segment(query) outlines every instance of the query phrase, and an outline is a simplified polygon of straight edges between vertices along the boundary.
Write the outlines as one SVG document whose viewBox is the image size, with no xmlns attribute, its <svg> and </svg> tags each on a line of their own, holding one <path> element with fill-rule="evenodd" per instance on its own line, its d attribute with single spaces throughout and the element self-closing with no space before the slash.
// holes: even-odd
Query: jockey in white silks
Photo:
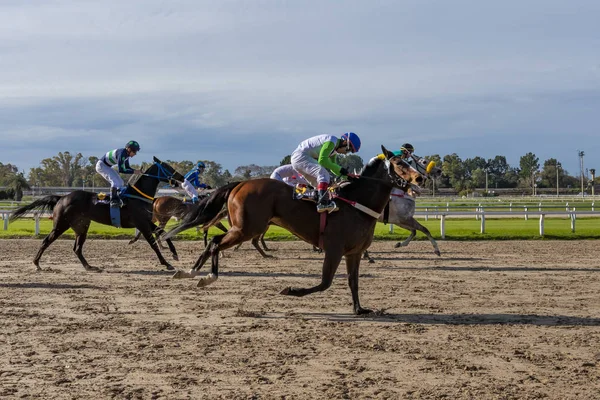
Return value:
<svg viewBox="0 0 600 400">
<path fill-rule="evenodd" d="M 291 186 L 295 186 L 298 184 L 310 185 L 310 183 L 305 179 L 303 175 L 296 171 L 291 164 L 287 164 L 279 167 L 274 170 L 269 178 L 281 181 Z"/>
<path fill-rule="evenodd" d="M 349 132 L 343 134 L 340 138 L 330 135 L 321 135 L 310 138 L 300 143 L 291 156 L 291 162 L 294 169 L 302 174 L 305 178 L 312 186 L 317 188 L 319 197 L 317 207 L 317 212 L 332 212 L 337 210 L 335 203 L 330 198 L 327 190 L 331 180 L 330 171 L 337 176 L 349 175 L 347 169 L 340 166 L 337 162 L 337 154 L 346 154 L 349 152 L 354 153 L 359 151 L 361 143 L 360 138 L 355 133 Z"/>
<path fill-rule="evenodd" d="M 124 148 L 115 149 L 108 152 L 97 161 L 96 166 L 96 171 L 105 179 L 110 183 L 111 189 L 111 199 L 110 203 L 111 207 L 119 207 L 122 203 L 119 197 L 119 190 L 125 186 L 124 182 L 119 173 L 140 175 L 142 171 L 131 168 L 129 164 L 129 159 L 137 154 L 140 150 L 140 145 L 135 141 L 129 141 Z M 118 172 L 112 168 L 116 165 L 118 166 Z"/>
</svg>

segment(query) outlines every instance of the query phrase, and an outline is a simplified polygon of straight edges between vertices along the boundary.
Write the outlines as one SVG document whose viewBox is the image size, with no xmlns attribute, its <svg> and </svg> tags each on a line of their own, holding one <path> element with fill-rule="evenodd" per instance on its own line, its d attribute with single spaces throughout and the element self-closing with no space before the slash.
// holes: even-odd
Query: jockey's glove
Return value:
<svg viewBox="0 0 600 400">
<path fill-rule="evenodd" d="M 197 204 L 198 202 L 199 201 L 197 196 L 193 196 L 192 198 L 192 202 L 193 204 Z"/>
</svg>

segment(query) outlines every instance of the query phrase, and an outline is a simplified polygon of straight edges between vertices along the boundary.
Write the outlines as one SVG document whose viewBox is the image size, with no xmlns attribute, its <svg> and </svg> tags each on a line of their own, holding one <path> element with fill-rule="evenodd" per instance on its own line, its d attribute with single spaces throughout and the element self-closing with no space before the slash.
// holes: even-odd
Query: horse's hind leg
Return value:
<svg viewBox="0 0 600 400">
<path fill-rule="evenodd" d="M 254 237 L 251 242 L 252 244 L 255 248 L 261 255 L 264 258 L 274 258 L 274 256 L 267 254 L 263 251 L 259 245 L 259 240 L 263 242 L 264 243 L 263 237 L 265 236 L 262 233 L 260 237 Z"/>
<path fill-rule="evenodd" d="M 211 272 L 205 277 L 199 280 L 197 286 L 202 287 L 206 286 L 214 282 L 218 279 L 218 264 L 219 252 L 227 249 L 245 241 L 252 237 L 245 234 L 238 227 L 232 227 L 226 234 L 215 236 L 211 241 L 208 247 L 203 253 L 194 267 L 194 270 L 198 270 L 205 263 L 209 256 L 211 256 Z"/>
<path fill-rule="evenodd" d="M 155 224 L 148 220 L 146 225 L 140 225 L 138 228 L 151 247 L 155 252 L 159 260 L 159 262 L 169 270 L 174 270 L 174 268 L 171 264 L 166 261 L 161 252 L 157 244 L 153 234 L 156 228 Z"/>
<path fill-rule="evenodd" d="M 430 232 L 426 227 L 421 225 L 416 219 L 412 218 L 404 222 L 395 224 L 403 228 L 411 231 L 411 235 L 405 242 L 396 244 L 395 248 L 407 245 L 412 239 L 416 234 L 416 230 L 418 230 L 425 234 L 431 243 L 434 248 L 434 253 L 439 256 L 441 255 L 439 248 L 436 241 L 433 237 Z"/>
<path fill-rule="evenodd" d="M 68 222 L 63 220 L 59 217 L 54 219 L 54 226 L 52 230 L 44 239 L 40 248 L 33 261 L 33 262 L 36 267 L 37 271 L 41 271 L 41 268 L 39 264 L 39 261 L 42 255 L 47 248 L 70 227 Z"/>
<path fill-rule="evenodd" d="M 371 257 L 370 256 L 370 255 L 368 251 L 369 250 L 365 250 L 365 252 L 363 254 L 363 258 L 368 259 L 369 264 L 370 263 L 374 263 L 376 261 Z"/>
<path fill-rule="evenodd" d="M 90 220 L 84 221 L 81 220 L 71 226 L 76 234 L 75 243 L 73 249 L 86 271 L 102 272 L 101 268 L 91 266 L 83 256 L 82 249 L 87 237 L 87 233 L 90 225 Z"/>
<path fill-rule="evenodd" d="M 321 283 L 311 288 L 296 288 L 288 287 L 280 292 L 281 294 L 301 297 L 316 292 L 324 291 L 331 286 L 335 273 L 341 261 L 343 253 L 341 248 L 337 249 L 327 248 L 326 246 L 325 257 L 323 264 Z M 360 253 L 359 255 L 359 261 L 360 259 Z"/>
</svg>

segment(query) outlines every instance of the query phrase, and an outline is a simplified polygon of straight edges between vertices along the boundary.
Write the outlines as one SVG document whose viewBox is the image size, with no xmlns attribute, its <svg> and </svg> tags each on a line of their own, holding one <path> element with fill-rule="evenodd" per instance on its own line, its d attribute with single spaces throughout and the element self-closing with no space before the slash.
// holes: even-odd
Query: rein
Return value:
<svg viewBox="0 0 600 400">
<path fill-rule="evenodd" d="M 171 183 L 174 174 L 167 170 L 162 164 L 158 162 L 154 162 L 158 169 L 157 175 L 143 173 L 139 175 L 146 176 L 152 178 L 158 179 L 159 181 L 163 179 L 167 179 Z M 143 192 L 133 184 L 128 185 L 133 188 L 137 193 L 144 197 L 140 198 L 136 196 L 129 196 L 138 198 L 142 200 L 149 201 L 151 204 L 155 199 L 155 198 Z"/>
</svg>

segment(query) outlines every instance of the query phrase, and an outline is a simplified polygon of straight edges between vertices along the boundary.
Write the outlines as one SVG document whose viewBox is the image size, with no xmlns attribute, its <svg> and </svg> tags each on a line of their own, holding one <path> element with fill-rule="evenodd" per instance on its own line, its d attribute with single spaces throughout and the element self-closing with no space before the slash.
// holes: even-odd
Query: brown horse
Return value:
<svg viewBox="0 0 600 400">
<path fill-rule="evenodd" d="M 153 203 L 152 223 L 158 223 L 159 229 L 164 229 L 171 218 L 174 217 L 178 219 L 181 219 L 197 205 L 191 203 L 187 203 L 178 198 L 170 196 L 163 196 L 155 199 Z M 205 224 L 203 228 L 204 234 L 204 242 L 206 247 L 207 243 L 208 230 L 212 225 L 224 232 L 227 232 L 227 228 L 221 223 L 221 218 L 213 224 Z M 128 244 L 134 244 L 141 236 L 141 232 L 138 231 L 134 238 Z M 156 235 L 156 240 L 161 249 L 164 249 L 159 235 Z M 208 194 L 203 196 L 203 198 L 208 198 Z"/>
<path fill-rule="evenodd" d="M 265 231 L 270 221 L 286 229 L 307 242 L 324 250 L 324 258 L 321 283 L 311 288 L 286 288 L 280 293 L 293 296 L 303 296 L 329 288 L 343 256 L 345 256 L 348 275 L 348 282 L 352 295 L 354 314 L 364 314 L 372 311 L 360 306 L 358 290 L 359 267 L 362 254 L 371 244 L 377 219 L 388 201 L 393 187 L 406 188 L 412 183 L 419 184 L 423 181 L 422 175 L 401 159 L 383 147 L 384 159 L 375 158 L 364 168 L 360 176 L 340 189 L 336 200 L 339 210 L 326 216 L 326 224 L 322 230 L 320 222 L 323 215 L 316 212 L 314 203 L 300 200 L 294 200 L 292 194 L 293 188 L 282 182 L 270 179 L 259 179 L 229 184 L 216 191 L 196 216 L 188 214 L 180 226 L 166 234 L 165 239 L 182 230 L 198 225 L 220 212 L 223 206 L 227 205 L 231 226 L 228 233 L 215 236 L 189 273 L 178 271 L 174 277 L 194 277 L 205 262 L 211 257 L 211 272 L 198 282 L 198 286 L 205 286 L 218 280 L 218 259 L 220 251 L 257 237 Z"/>
</svg>

